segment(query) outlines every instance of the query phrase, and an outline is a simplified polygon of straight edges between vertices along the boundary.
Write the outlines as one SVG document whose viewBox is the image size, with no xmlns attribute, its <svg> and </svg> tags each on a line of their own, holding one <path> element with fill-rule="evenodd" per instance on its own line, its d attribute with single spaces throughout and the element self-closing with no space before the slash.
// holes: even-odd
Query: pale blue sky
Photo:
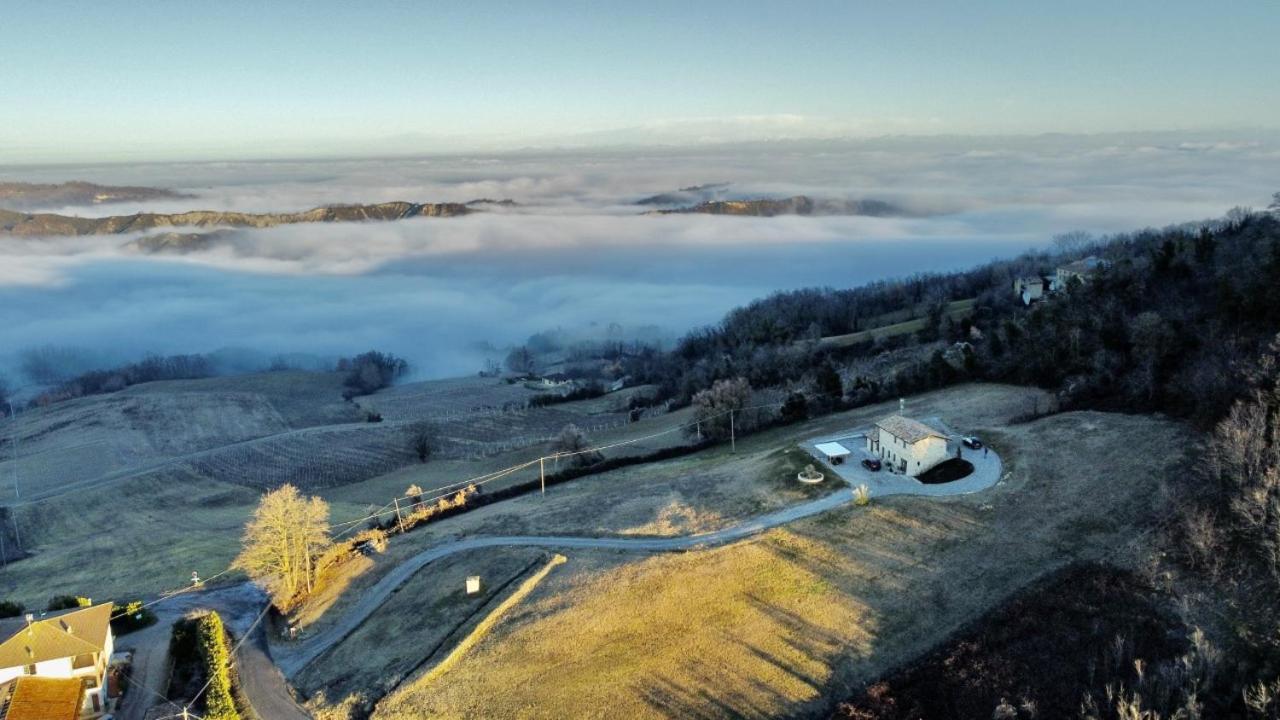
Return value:
<svg viewBox="0 0 1280 720">
<path fill-rule="evenodd" d="M 1280 3 L 1273 0 L 1126 2 L 748 2 L 513 2 L 25 2 L 4 0 L 0 50 L 0 163 L 68 160 L 242 157 L 500 149 L 525 145 L 694 142 L 705 140 L 955 133 L 1026 133 L 1280 126 L 1280 96 L 1273 76 L 1280 62 Z"/>
</svg>

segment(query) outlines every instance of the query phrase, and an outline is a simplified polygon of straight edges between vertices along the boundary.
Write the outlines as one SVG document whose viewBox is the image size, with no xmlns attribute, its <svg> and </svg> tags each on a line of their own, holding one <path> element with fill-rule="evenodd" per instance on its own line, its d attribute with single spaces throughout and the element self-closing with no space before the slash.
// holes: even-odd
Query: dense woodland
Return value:
<svg viewBox="0 0 1280 720">
<path fill-rule="evenodd" d="M 746 378 L 753 387 L 790 386 L 817 395 L 818 375 L 829 365 L 840 369 L 846 402 L 862 403 L 971 379 L 1033 384 L 1058 391 L 1062 406 L 1166 412 L 1210 427 L 1244 389 L 1237 367 L 1257 355 L 1280 326 L 1280 220 L 1273 214 L 1235 213 L 1231 219 L 1198 226 L 1146 231 L 1094 241 L 1076 241 L 1069 250 L 1026 255 L 959 273 L 918 276 L 851 289 L 810 289 L 780 293 L 730 312 L 720 324 L 690 333 L 668 354 L 652 349 L 627 355 L 626 369 L 633 377 L 660 385 L 664 396 L 681 405 L 719 379 Z M 1108 262 L 1093 281 L 1074 285 L 1026 308 L 1013 292 L 1014 278 L 1053 272 L 1054 268 L 1091 254 Z M 923 318 L 921 332 L 837 348 L 817 341 L 822 337 L 857 332 L 890 316 Z M 947 301 L 976 298 L 972 316 L 954 321 L 943 312 Z"/>
</svg>

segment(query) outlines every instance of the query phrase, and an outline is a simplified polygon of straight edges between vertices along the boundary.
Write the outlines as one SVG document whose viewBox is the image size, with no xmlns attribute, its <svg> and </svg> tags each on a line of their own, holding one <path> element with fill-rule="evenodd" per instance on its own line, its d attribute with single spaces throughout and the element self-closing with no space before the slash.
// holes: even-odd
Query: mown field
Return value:
<svg viewBox="0 0 1280 720">
<path fill-rule="evenodd" d="M 1038 576 L 1077 560 L 1129 561 L 1145 528 L 1162 516 L 1161 475 L 1176 466 L 1186 431 L 1178 424 L 1146 417 L 1085 412 L 1056 415 L 1025 424 L 1007 424 L 980 408 L 991 387 L 952 389 L 954 404 L 977 410 L 971 417 L 932 411 L 955 426 L 981 431 L 1008 462 L 1009 477 L 990 492 L 949 499 L 889 497 L 864 508 L 849 506 L 725 548 L 640 559 L 603 552 L 571 552 L 569 562 L 446 676 L 427 684 L 405 683 L 379 706 L 375 718 L 507 716 L 536 717 L 802 717 L 823 715 L 864 684 L 922 653 Z M 938 397 L 910 400 L 909 407 L 941 404 Z M 1005 411 L 1021 406 L 1015 397 Z"/>
<path fill-rule="evenodd" d="M 868 321 L 869 328 L 858 332 L 821 338 L 820 343 L 837 347 L 849 346 L 883 337 L 892 337 L 920 331 L 925 326 L 925 320 L 922 316 L 907 320 L 908 311 L 901 311 L 880 316 Z M 950 301 L 945 314 L 953 320 L 958 320 L 972 314 L 975 303 L 975 298 Z M 923 310 L 916 313 L 921 314 Z"/>
<path fill-rule="evenodd" d="M 18 419 L 20 504 L 11 510 L 28 557 L 0 573 L 0 595 L 42 607 L 52 593 L 71 593 L 101 597 L 156 593 L 184 585 L 193 569 L 206 576 L 225 568 L 238 551 L 241 531 L 262 490 L 289 481 L 328 499 L 334 523 L 362 516 L 386 504 L 415 482 L 430 489 L 539 456 L 545 447 L 539 443 L 504 452 L 497 449 L 501 439 L 537 426 L 539 433 L 555 433 L 569 420 L 590 428 L 619 399 L 607 397 L 530 411 L 528 415 L 490 418 L 471 431 L 480 441 L 497 439 L 472 461 L 465 452 L 420 464 L 410 449 L 407 421 L 351 422 L 358 409 L 341 399 L 342 377 L 336 373 L 282 373 L 142 384 L 114 394 L 79 399 L 22 414 Z M 616 425 L 593 439 L 634 437 L 680 421 L 681 414 Z M 458 388 L 476 388 L 471 378 L 427 384 L 459 402 Z M 7 490 L 11 472 L 8 438 L 0 445 L 0 475 Z M 418 392 L 420 412 L 429 412 L 436 395 Z M 636 447 L 636 453 L 662 445 L 666 436 Z M 464 430 L 471 424 L 457 419 L 451 426 Z M 537 475 L 523 474 L 508 481 L 524 481 Z"/>
</svg>

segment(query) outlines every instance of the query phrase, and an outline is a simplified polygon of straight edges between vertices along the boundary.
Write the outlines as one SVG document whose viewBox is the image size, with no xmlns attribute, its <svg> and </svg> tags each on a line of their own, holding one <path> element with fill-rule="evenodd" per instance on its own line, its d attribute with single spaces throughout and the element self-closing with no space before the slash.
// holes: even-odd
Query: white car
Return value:
<svg viewBox="0 0 1280 720">
<path fill-rule="evenodd" d="M 975 436 L 965 436 L 961 438 L 963 445 L 971 449 L 980 449 L 983 447 L 983 443 Z"/>
</svg>

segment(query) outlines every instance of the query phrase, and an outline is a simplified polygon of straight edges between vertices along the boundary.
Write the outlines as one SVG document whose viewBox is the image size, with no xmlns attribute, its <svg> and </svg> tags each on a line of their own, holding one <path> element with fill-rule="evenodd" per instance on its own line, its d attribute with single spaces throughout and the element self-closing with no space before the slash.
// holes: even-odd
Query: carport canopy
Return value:
<svg viewBox="0 0 1280 720">
<path fill-rule="evenodd" d="M 852 452 L 841 444 L 837 442 L 825 442 L 816 444 L 815 448 L 824 455 L 830 459 L 841 458 L 849 456 Z"/>
</svg>

